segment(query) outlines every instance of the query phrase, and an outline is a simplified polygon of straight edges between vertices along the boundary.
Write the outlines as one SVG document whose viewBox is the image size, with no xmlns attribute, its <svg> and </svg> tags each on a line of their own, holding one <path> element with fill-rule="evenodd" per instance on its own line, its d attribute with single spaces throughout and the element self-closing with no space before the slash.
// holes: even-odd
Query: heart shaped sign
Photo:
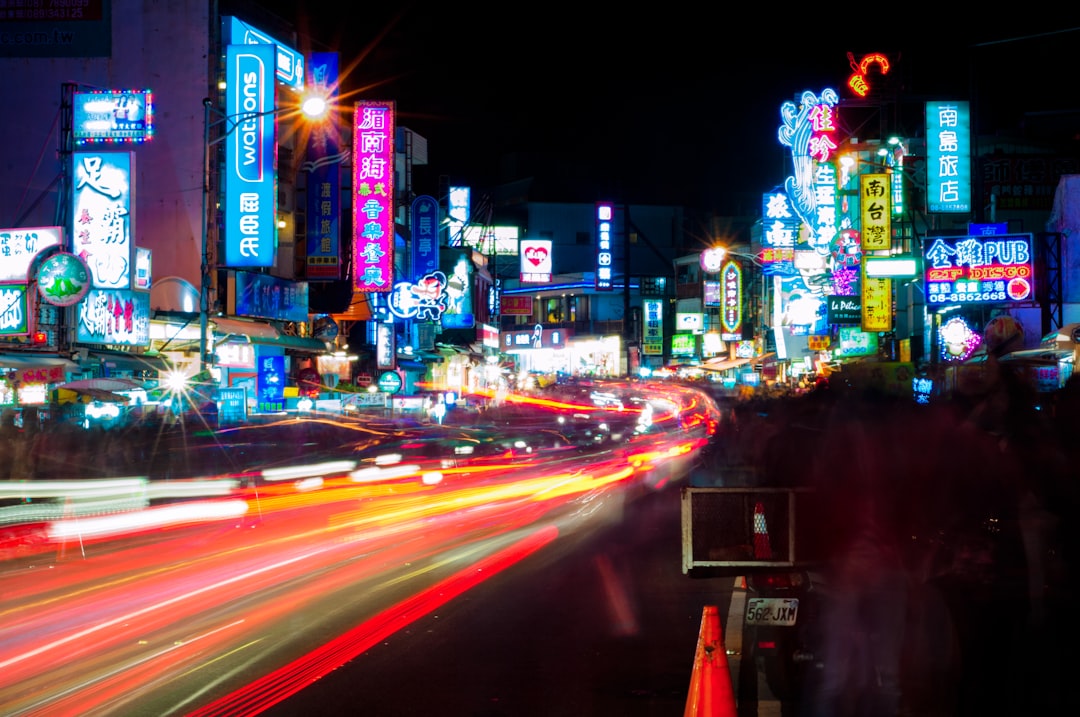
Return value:
<svg viewBox="0 0 1080 717">
<path fill-rule="evenodd" d="M 525 255 L 526 260 L 530 262 L 533 266 L 538 267 L 546 261 L 548 257 L 548 250 L 542 247 L 531 247 L 526 250 Z"/>
</svg>

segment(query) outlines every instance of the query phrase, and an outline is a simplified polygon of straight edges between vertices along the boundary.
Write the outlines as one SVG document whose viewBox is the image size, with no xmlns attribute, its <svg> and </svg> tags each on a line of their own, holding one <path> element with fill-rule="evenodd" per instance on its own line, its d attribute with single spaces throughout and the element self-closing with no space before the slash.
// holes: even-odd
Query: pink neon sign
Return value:
<svg viewBox="0 0 1080 717">
<path fill-rule="evenodd" d="M 354 289 L 362 292 L 389 293 L 393 286 L 394 210 L 394 155 L 395 101 L 359 101 L 355 104 L 353 147 L 353 195 Z"/>
</svg>

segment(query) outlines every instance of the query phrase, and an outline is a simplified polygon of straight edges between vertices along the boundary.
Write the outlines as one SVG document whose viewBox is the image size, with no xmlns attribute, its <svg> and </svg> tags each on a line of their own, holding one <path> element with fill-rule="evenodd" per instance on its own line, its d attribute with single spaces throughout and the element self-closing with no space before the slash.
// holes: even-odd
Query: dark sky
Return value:
<svg viewBox="0 0 1080 717">
<path fill-rule="evenodd" d="M 320 17 L 312 4 L 275 3 L 284 19 L 295 22 L 316 50 L 339 50 L 342 68 L 350 68 L 342 88 L 357 98 L 396 100 L 400 123 L 429 139 L 430 166 L 418 172 L 416 182 L 432 182 L 444 174 L 482 191 L 506 178 L 503 159 L 514 152 L 546 157 L 548 185 L 585 188 L 590 200 L 602 198 L 638 203 L 677 203 L 732 212 L 737 195 L 752 197 L 783 181 L 786 151 L 776 140 L 780 104 L 806 91 L 833 87 L 849 98 L 844 85 L 851 72 L 847 55 L 887 54 L 893 62 L 888 78 L 870 78 L 900 91 L 916 109 L 920 99 L 968 99 L 974 86 L 979 108 L 997 123 L 1019 124 L 1024 110 L 1047 113 L 1080 108 L 1080 84 L 1073 75 L 1079 23 L 1044 13 L 1024 20 L 1002 12 L 1000 18 L 926 17 L 909 10 L 873 18 L 861 16 L 855 6 L 807 7 L 804 16 L 786 15 L 768 3 L 758 8 L 725 4 L 712 10 L 683 9 L 688 4 L 629 6 L 621 3 L 604 12 L 590 3 L 511 4 L 493 12 L 483 4 L 417 3 L 379 10 L 374 3 L 356 7 L 347 21 L 329 9 Z M 898 112 L 886 120 L 908 135 L 921 134 L 921 115 Z M 848 128 L 867 140 L 880 136 L 876 117 L 869 125 Z M 850 113 L 854 122 L 865 122 L 866 111 Z M 419 186 L 419 193 L 433 193 L 438 186 Z M 973 85 L 970 58 L 977 58 Z"/>
</svg>

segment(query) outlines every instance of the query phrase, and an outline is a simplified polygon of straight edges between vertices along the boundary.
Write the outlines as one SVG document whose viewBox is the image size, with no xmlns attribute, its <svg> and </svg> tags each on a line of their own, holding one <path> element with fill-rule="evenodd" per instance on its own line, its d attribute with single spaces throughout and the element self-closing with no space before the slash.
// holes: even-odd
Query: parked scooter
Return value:
<svg viewBox="0 0 1080 717">
<path fill-rule="evenodd" d="M 746 577 L 747 597 L 744 624 L 744 643 L 749 644 L 757 668 L 763 673 L 772 695 L 783 704 L 797 704 L 823 667 L 819 652 L 822 644 L 820 612 L 825 588 L 818 573 L 794 569 L 789 571 L 751 574 Z"/>
</svg>

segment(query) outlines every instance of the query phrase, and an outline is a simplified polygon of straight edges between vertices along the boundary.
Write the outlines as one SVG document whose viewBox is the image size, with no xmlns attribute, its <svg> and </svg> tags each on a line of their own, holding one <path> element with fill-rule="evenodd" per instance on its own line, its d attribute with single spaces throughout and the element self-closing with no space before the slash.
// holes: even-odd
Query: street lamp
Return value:
<svg viewBox="0 0 1080 717">
<path fill-rule="evenodd" d="M 203 177 L 201 234 L 201 252 L 199 297 L 199 373 L 203 373 L 207 368 L 210 274 L 208 253 L 209 205 L 211 170 L 210 149 L 230 136 L 242 123 L 265 116 L 275 116 L 288 113 L 314 121 L 322 121 L 329 116 L 331 107 L 324 94 L 312 93 L 303 97 L 297 105 L 287 105 L 259 112 L 246 112 L 227 115 L 216 108 L 210 98 L 204 98 Z M 220 126 L 226 127 L 217 138 L 211 139 L 211 129 Z"/>
</svg>

